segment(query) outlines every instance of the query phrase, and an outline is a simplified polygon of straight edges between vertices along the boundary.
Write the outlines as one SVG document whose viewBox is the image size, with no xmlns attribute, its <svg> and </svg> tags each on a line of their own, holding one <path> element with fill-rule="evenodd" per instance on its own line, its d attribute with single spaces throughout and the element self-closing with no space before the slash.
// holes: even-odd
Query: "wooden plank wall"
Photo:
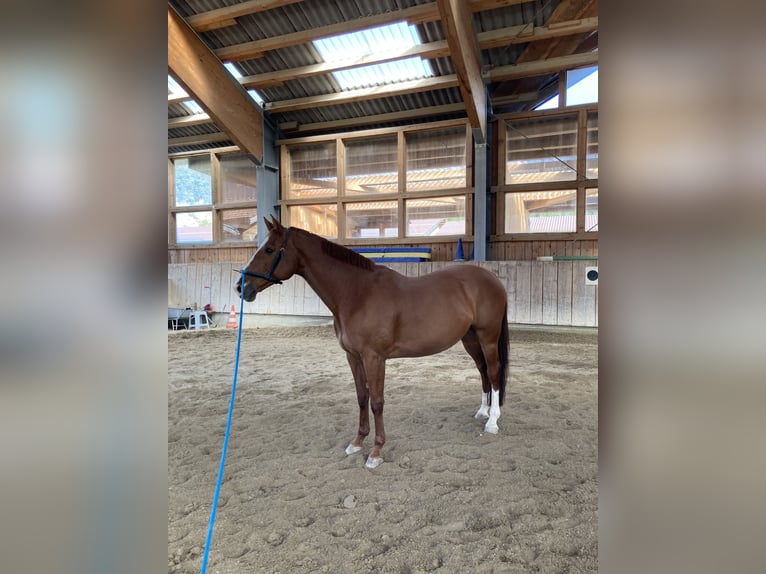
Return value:
<svg viewBox="0 0 766 574">
<path fill-rule="evenodd" d="M 585 285 L 585 267 L 595 265 L 595 261 L 492 261 L 479 264 L 497 275 L 505 285 L 508 296 L 508 321 L 517 324 L 598 327 L 598 286 Z M 172 307 L 203 306 L 210 302 L 216 312 L 228 312 L 233 304 L 239 311 L 239 299 L 232 287 L 237 275 L 232 269 L 237 265 L 231 262 L 206 263 L 168 264 L 168 305 Z M 331 316 L 332 314 L 300 276 L 296 276 L 281 285 L 272 287 L 259 294 L 255 302 L 244 304 L 244 313 L 283 315 Z M 388 266 L 407 276 L 416 276 L 432 272 L 450 265 L 461 265 L 455 262 L 435 261 L 426 263 L 393 263 Z"/>
<path fill-rule="evenodd" d="M 571 256 L 589 255 L 598 256 L 598 240 L 555 240 L 537 241 L 515 240 L 497 240 L 490 244 L 490 259 L 494 261 L 531 261 L 540 256 L 562 255 Z M 247 262 L 256 249 L 255 245 L 246 247 L 216 248 L 169 248 L 168 264 L 202 262 L 214 263 L 219 262 Z M 402 243 L 401 247 L 430 247 L 432 251 L 432 261 L 454 261 L 457 248 L 457 240 L 453 242 L 424 243 Z M 464 257 L 470 258 L 473 242 L 463 239 Z"/>
</svg>

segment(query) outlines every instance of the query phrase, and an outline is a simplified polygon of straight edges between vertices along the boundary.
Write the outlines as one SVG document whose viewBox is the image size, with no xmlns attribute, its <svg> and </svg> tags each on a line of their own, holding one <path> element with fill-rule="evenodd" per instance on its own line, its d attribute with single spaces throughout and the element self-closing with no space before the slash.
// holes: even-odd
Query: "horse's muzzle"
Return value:
<svg viewBox="0 0 766 574">
<path fill-rule="evenodd" d="M 237 293 L 243 297 L 245 301 L 250 302 L 254 301 L 257 294 L 257 290 L 249 285 L 245 284 L 244 289 L 244 294 L 243 291 L 242 280 L 240 277 L 235 283 L 234 288 Z"/>
</svg>

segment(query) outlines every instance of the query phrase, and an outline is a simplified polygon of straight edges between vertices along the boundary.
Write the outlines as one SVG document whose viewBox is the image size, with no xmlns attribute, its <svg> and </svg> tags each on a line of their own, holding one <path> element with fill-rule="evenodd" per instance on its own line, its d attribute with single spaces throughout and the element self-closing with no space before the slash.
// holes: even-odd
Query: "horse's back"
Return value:
<svg viewBox="0 0 766 574">
<path fill-rule="evenodd" d="M 487 269 L 475 265 L 465 264 L 460 264 L 447 267 L 419 277 L 418 279 L 431 286 L 441 284 L 458 284 L 463 290 L 467 290 L 469 296 L 476 297 L 489 297 L 494 301 L 505 300 L 506 294 L 505 286 L 499 278 Z"/>
</svg>

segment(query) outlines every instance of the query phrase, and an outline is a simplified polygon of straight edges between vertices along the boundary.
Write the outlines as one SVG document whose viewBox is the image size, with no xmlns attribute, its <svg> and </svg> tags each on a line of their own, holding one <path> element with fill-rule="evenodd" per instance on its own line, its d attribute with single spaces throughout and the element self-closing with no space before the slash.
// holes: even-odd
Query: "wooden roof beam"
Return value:
<svg viewBox="0 0 766 574">
<path fill-rule="evenodd" d="M 218 127 L 226 132 L 230 139 L 244 151 L 252 155 L 260 165 L 263 158 L 263 120 L 261 112 L 241 85 L 233 79 L 221 63 L 173 8 L 168 5 L 168 69 L 182 87 L 207 113 Z"/>
<path fill-rule="evenodd" d="M 478 35 L 480 49 L 486 49 L 502 47 L 512 44 L 518 44 L 548 40 L 554 38 L 591 32 L 598 30 L 598 17 L 591 17 L 572 20 L 546 26 L 535 26 L 531 23 L 483 32 Z"/>
<path fill-rule="evenodd" d="M 442 76 L 362 89 L 273 102 L 264 104 L 266 110 L 272 113 L 281 113 L 303 109 L 350 103 L 357 101 L 388 97 L 411 93 L 459 86 L 457 76 L 453 75 Z M 489 73 L 489 81 L 507 80 L 553 73 L 563 70 L 595 65 L 598 61 L 598 52 L 591 52 L 514 65 L 503 66 L 492 69 Z"/>
<path fill-rule="evenodd" d="M 188 24 L 197 32 L 204 32 L 229 26 L 236 25 L 236 18 L 247 15 L 269 10 L 302 1 L 303 0 L 250 0 L 238 4 L 194 15 L 186 19 Z"/>
<path fill-rule="evenodd" d="M 230 139 L 228 135 L 222 132 L 216 132 L 211 134 L 204 134 L 173 138 L 168 138 L 168 147 L 176 147 L 186 145 L 198 145 L 216 142 L 226 141 Z"/>
<path fill-rule="evenodd" d="M 475 33 L 472 22 L 472 17 L 465 0 L 437 0 L 443 28 L 450 48 L 452 62 L 456 72 L 461 93 L 476 143 L 484 143 L 486 139 L 486 122 L 487 118 L 486 91 L 481 71 L 481 61 Z"/>
<path fill-rule="evenodd" d="M 240 81 L 246 88 L 257 87 L 257 88 L 270 87 L 281 84 L 285 81 L 320 75 L 367 65 L 383 63 L 411 57 L 432 58 L 445 57 L 449 55 L 449 48 L 446 41 L 438 41 L 411 47 L 406 50 L 395 52 L 383 52 L 348 60 L 316 64 L 272 72 L 242 77 Z"/>
<path fill-rule="evenodd" d="M 266 110 L 272 113 L 281 113 L 303 109 L 321 107 L 333 105 L 419 92 L 459 86 L 457 76 L 453 74 L 431 78 L 414 80 L 388 85 L 378 86 L 343 92 L 311 96 L 268 103 L 264 104 Z"/>
<path fill-rule="evenodd" d="M 262 57 L 265 52 L 295 45 L 305 44 L 317 39 L 356 31 L 401 21 L 406 21 L 412 24 L 419 24 L 439 20 L 441 15 L 436 1 L 403 9 L 374 15 L 329 25 L 225 47 L 215 50 L 216 55 L 223 61 L 238 61 Z M 467 0 L 467 12 L 477 12 L 524 3 L 531 0 Z"/>
<path fill-rule="evenodd" d="M 364 57 L 329 63 L 322 63 L 242 77 L 239 81 L 247 88 L 266 88 L 280 85 L 287 81 L 320 75 L 362 66 L 387 62 L 410 57 L 433 58 L 445 57 L 449 55 L 449 46 L 445 40 L 415 46 L 404 51 L 373 54 Z M 534 27 L 531 23 L 478 33 L 479 48 L 484 49 L 502 47 L 506 45 L 546 40 L 566 35 L 577 34 L 598 30 L 598 17 L 563 22 L 553 29 L 545 27 Z"/>
<path fill-rule="evenodd" d="M 374 124 L 387 123 L 438 115 L 463 112 L 465 108 L 463 103 L 456 103 L 408 110 L 404 111 L 372 115 L 348 119 L 304 124 L 297 124 L 297 122 L 287 122 L 279 124 L 280 130 L 291 135 L 321 131 L 329 131 Z"/>
<path fill-rule="evenodd" d="M 282 48 L 309 43 L 316 39 L 327 37 L 406 20 L 412 24 L 438 20 L 439 16 L 435 3 L 414 6 L 403 10 L 389 12 L 287 34 L 225 47 L 217 49 L 214 53 L 223 61 L 238 61 L 261 57 L 265 52 Z"/>
<path fill-rule="evenodd" d="M 174 93 L 172 94 L 168 94 L 168 105 L 181 103 L 192 98 L 188 94 Z"/>
<path fill-rule="evenodd" d="M 189 24 L 196 32 L 204 32 L 237 24 L 236 18 L 299 2 L 303 0 L 250 0 L 235 5 L 197 14 L 186 19 Z M 529 2 L 534 0 L 470 0 L 469 5 L 472 12 L 484 11 Z"/>
<path fill-rule="evenodd" d="M 572 54 L 588 32 L 584 31 L 580 39 L 575 35 L 566 35 L 566 37 L 555 38 L 548 42 L 529 44 L 515 62 L 519 64 Z M 553 31 L 562 25 L 566 29 L 566 24 L 575 19 L 585 19 L 598 16 L 598 0 L 562 0 L 545 23 L 545 27 Z"/>
<path fill-rule="evenodd" d="M 168 119 L 168 129 L 189 127 L 204 124 L 213 123 L 213 121 L 208 114 L 196 114 L 188 116 L 182 116 Z"/>
<path fill-rule="evenodd" d="M 528 62 L 521 64 L 502 66 L 490 70 L 489 75 L 490 81 L 510 80 L 519 78 L 549 74 L 566 70 L 598 65 L 598 51 L 566 56 L 556 57 L 543 60 Z"/>
</svg>

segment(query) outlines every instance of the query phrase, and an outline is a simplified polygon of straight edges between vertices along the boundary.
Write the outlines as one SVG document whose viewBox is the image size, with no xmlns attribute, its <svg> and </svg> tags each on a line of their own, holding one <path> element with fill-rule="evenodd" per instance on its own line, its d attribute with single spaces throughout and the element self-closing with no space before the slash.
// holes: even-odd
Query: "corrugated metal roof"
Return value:
<svg viewBox="0 0 766 574">
<path fill-rule="evenodd" d="M 213 49 L 269 38 L 431 3 L 434 0 L 332 0 L 312 1 L 307 0 L 237 18 L 237 24 L 200 33 L 200 37 Z M 340 120 L 369 117 L 448 104 L 458 104 L 463 102 L 460 90 L 454 87 L 380 98 L 270 114 L 276 123 L 295 122 L 304 126 Z M 479 33 L 533 22 L 537 26 L 544 25 L 560 4 L 560 0 L 537 0 L 476 13 L 472 17 L 475 33 Z M 310 42 L 264 52 L 262 56 L 237 62 L 236 66 L 245 75 L 254 75 L 291 69 L 323 62 L 323 57 Z M 257 88 L 267 103 L 341 92 L 349 88 L 348 84 L 329 73 L 284 81 L 281 85 Z M 555 88 L 555 73 L 544 77 L 518 80 L 487 86 L 491 98 L 518 93 Z M 512 44 L 482 51 L 482 64 L 485 68 L 514 64 L 530 44 Z M 170 4 L 185 17 L 240 3 L 235 0 L 170 0 Z M 397 75 L 406 78 L 415 76 L 413 72 L 403 73 L 401 62 L 390 64 L 391 71 L 373 76 L 364 76 L 364 71 L 349 72 L 343 75 L 355 76 L 357 85 L 370 86 L 394 83 Z M 423 43 L 442 41 L 445 37 L 441 22 L 437 20 L 414 26 Z M 454 74 L 455 69 L 449 56 L 429 60 L 425 63 L 436 77 Z M 168 118 L 175 118 L 193 114 L 178 103 L 168 106 Z M 359 56 L 361 49 L 348 40 L 336 40 L 338 49 Z M 436 116 L 429 116 L 416 121 L 428 121 L 464 117 L 466 112 L 455 112 Z M 506 105 L 496 111 L 506 112 L 530 108 L 534 103 L 523 102 Z M 367 124 L 364 128 L 413 123 L 413 119 L 394 121 L 383 121 Z M 391 35 L 386 41 L 393 44 L 395 38 Z"/>
</svg>

